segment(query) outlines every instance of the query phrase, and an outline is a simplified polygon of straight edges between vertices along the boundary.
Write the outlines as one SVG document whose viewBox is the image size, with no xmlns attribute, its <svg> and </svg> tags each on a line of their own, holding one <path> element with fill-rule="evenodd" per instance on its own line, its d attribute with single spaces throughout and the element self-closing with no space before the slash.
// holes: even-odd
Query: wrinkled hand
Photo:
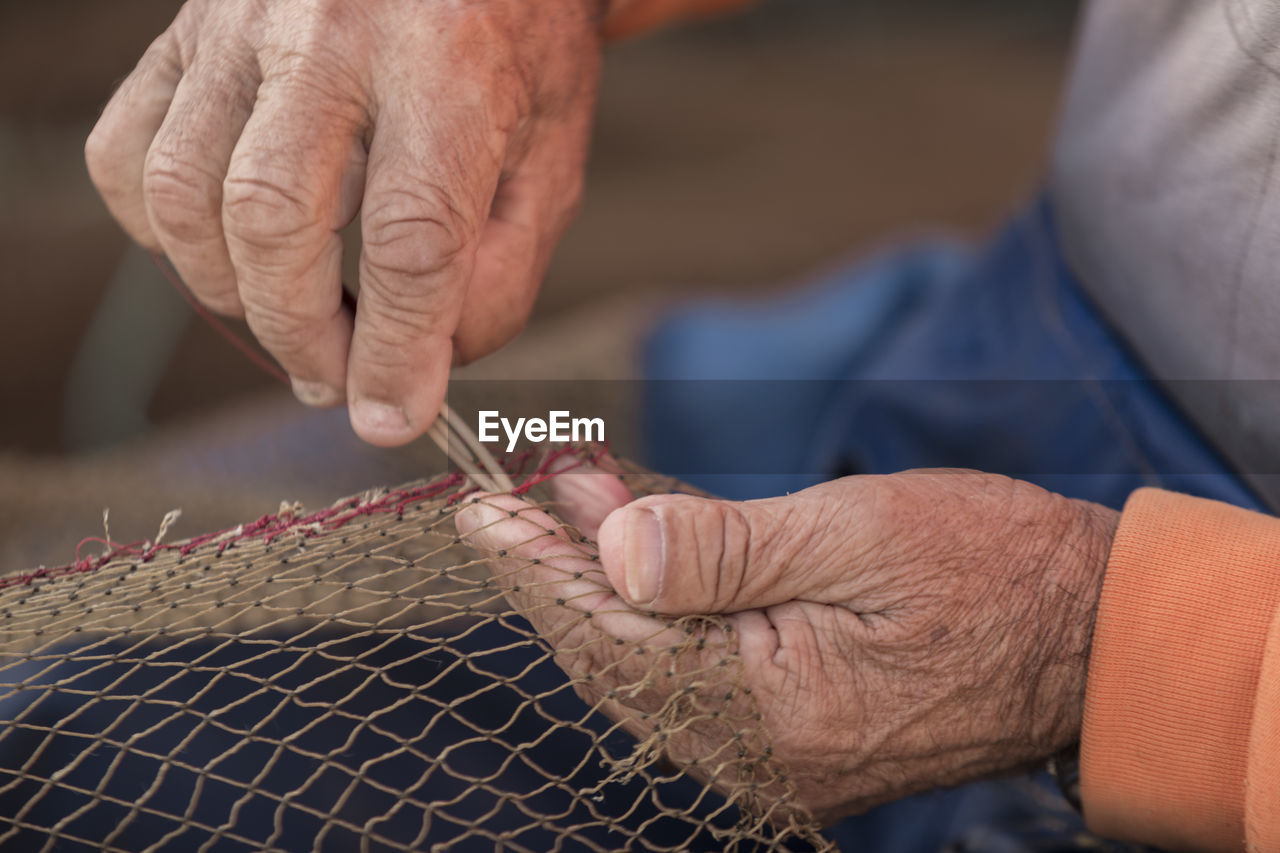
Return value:
<svg viewBox="0 0 1280 853">
<path fill-rule="evenodd" d="M 599 63 L 598 19 L 604 0 L 188 0 L 169 29 L 154 43 L 108 105 L 85 147 L 89 172 L 112 212 L 133 238 L 166 253 L 200 301 L 215 311 L 245 316 L 253 333 L 292 376 L 298 397 L 317 406 L 349 401 L 356 433 L 374 444 L 400 445 L 426 430 L 440 407 L 451 362 L 472 360 L 501 346 L 523 326 L 556 241 L 578 204 Z M 359 304 L 354 316 L 342 306 L 340 232 L 363 209 Z"/>
<path fill-rule="evenodd" d="M 773 753 L 788 766 L 799 802 L 827 822 L 915 792 L 1033 766 L 1078 739 L 1094 613 L 1118 514 L 1103 507 L 1058 496 L 1026 483 L 973 471 L 923 470 L 887 476 L 845 478 L 782 498 L 738 503 L 672 495 L 646 497 L 622 507 L 629 496 L 616 479 L 600 474 L 562 474 L 557 482 L 568 519 L 594 538 L 611 589 L 585 574 L 566 537 L 534 536 L 557 527 L 549 516 L 512 496 L 489 497 L 459 513 L 458 526 L 476 545 L 520 559 L 521 570 L 499 576 L 514 604 L 528 609 L 535 627 L 564 652 L 559 661 L 578 677 L 593 673 L 587 690 L 601 697 L 625 674 L 597 648 L 623 655 L 627 644 L 587 644 L 592 631 L 656 645 L 685 639 L 646 614 L 725 613 L 736 636 L 744 674 L 771 737 Z M 668 753 L 684 763 L 721 745 L 723 735 L 693 729 L 672 738 Z M 553 593 L 569 606 L 557 608 L 531 606 Z M 574 610 L 609 614 L 609 618 L 574 619 Z"/>
</svg>

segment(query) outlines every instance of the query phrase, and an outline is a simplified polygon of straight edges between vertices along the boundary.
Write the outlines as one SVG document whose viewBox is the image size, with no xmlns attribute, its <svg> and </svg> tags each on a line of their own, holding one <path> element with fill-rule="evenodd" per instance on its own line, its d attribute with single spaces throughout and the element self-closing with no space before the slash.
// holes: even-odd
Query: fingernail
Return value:
<svg viewBox="0 0 1280 853">
<path fill-rule="evenodd" d="M 665 549 L 662 525 L 656 513 L 646 509 L 635 509 L 627 513 L 625 532 L 625 548 L 626 558 L 625 579 L 628 595 L 634 605 L 643 606 L 652 603 L 658 596 Z"/>
<path fill-rule="evenodd" d="M 291 380 L 293 393 L 297 399 L 308 406 L 319 407 L 330 407 L 335 406 L 345 401 L 345 394 L 325 383 L 312 381 L 300 380 L 295 378 Z"/>
<path fill-rule="evenodd" d="M 351 407 L 351 420 L 358 432 L 366 439 L 393 441 L 402 440 L 411 430 L 410 424 L 403 409 L 387 404 L 370 400 L 356 400 Z"/>
</svg>

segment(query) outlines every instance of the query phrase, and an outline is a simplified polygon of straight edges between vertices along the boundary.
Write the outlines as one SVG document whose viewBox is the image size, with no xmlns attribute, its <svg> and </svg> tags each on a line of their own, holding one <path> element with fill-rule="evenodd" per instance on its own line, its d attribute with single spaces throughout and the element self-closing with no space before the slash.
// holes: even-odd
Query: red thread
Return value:
<svg viewBox="0 0 1280 853">
<path fill-rule="evenodd" d="M 516 495 L 522 495 L 539 484 L 568 471 L 589 465 L 594 466 L 609 453 L 607 442 L 596 445 L 587 452 L 568 446 L 562 447 L 547 455 L 531 475 L 511 491 Z M 572 455 L 576 457 L 571 464 L 560 467 L 553 471 L 552 469 L 560 460 Z"/>
<path fill-rule="evenodd" d="M 166 259 L 158 253 L 152 253 L 152 259 L 166 278 L 201 317 L 225 339 L 266 373 L 286 385 L 290 385 L 290 378 L 279 366 L 263 355 L 198 301 Z"/>
<path fill-rule="evenodd" d="M 0 590 L 42 580 L 95 571 L 120 557 L 129 556 L 147 562 L 160 552 L 178 551 L 183 558 L 202 546 L 218 541 L 216 555 L 220 556 L 237 543 L 259 537 L 269 544 L 290 531 L 297 531 L 307 538 L 336 529 L 358 517 L 391 512 L 400 515 L 410 503 L 436 498 L 466 481 L 466 474 L 456 471 L 431 483 L 411 489 L 390 492 L 378 500 L 365 503 L 354 497 L 337 506 L 298 517 L 290 513 L 266 515 L 248 524 L 194 537 L 179 545 L 142 542 L 120 544 L 101 537 L 85 537 L 76 547 L 74 562 L 64 566 L 46 567 L 0 578 Z M 576 468 L 596 464 L 609 453 L 607 443 L 578 448 L 564 446 L 544 455 L 531 474 L 524 475 L 525 467 L 538 455 L 533 449 L 504 457 L 501 464 L 510 476 L 525 479 L 513 488 L 512 494 L 519 496 L 557 475 Z M 277 365 L 261 354 L 197 300 L 163 256 L 153 252 L 152 259 L 166 278 L 202 318 L 223 337 L 265 372 L 285 384 L 291 383 L 288 375 Z M 89 542 L 105 545 L 107 551 L 96 557 L 81 557 L 80 552 Z M 479 489 L 473 488 L 456 491 L 445 500 L 450 507 Z M 570 464 L 551 471 L 557 463 L 571 456 L 577 457 Z"/>
<path fill-rule="evenodd" d="M 217 544 L 216 556 L 242 542 L 259 538 L 267 545 L 292 532 L 308 539 L 335 530 L 360 517 L 393 513 L 400 516 L 410 504 L 440 497 L 451 489 L 457 490 L 445 500 L 449 506 L 478 491 L 477 487 L 458 489 L 468 479 L 464 472 L 455 471 L 434 481 L 408 489 L 393 490 L 375 500 L 367 501 L 352 497 L 335 506 L 300 516 L 287 512 L 266 515 L 243 525 L 197 536 L 178 544 L 139 542 L 121 544 L 99 537 L 87 537 L 78 544 L 73 564 L 54 567 L 46 567 L 0 578 L 0 590 L 44 580 L 95 571 L 122 557 L 131 557 L 146 563 L 162 552 L 177 552 L 180 557 L 186 557 L 203 546 Z M 503 459 L 501 464 L 512 477 L 524 477 L 512 494 L 523 495 L 535 486 L 570 470 L 598 463 L 607 453 L 607 444 L 578 448 L 565 446 L 543 455 L 534 470 L 525 476 L 524 470 L 539 454 L 528 450 Z M 89 543 L 104 544 L 108 549 L 98 556 L 81 558 L 80 551 Z M 571 457 L 571 464 L 551 470 L 559 461 Z"/>
</svg>

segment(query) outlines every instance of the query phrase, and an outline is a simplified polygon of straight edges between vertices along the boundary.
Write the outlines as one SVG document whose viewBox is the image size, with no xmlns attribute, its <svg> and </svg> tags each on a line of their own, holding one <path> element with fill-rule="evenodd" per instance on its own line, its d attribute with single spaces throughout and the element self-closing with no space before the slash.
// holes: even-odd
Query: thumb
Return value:
<svg viewBox="0 0 1280 853">
<path fill-rule="evenodd" d="M 771 606 L 795 599 L 821 597 L 846 567 L 834 558 L 841 549 L 829 540 L 842 528 L 829 513 L 849 510 L 809 490 L 786 497 L 743 502 L 724 501 L 683 495 L 661 495 L 644 498 L 613 511 L 601 525 L 599 535 L 601 561 L 609 581 L 622 597 L 637 607 L 669 614 L 726 613 Z"/>
</svg>

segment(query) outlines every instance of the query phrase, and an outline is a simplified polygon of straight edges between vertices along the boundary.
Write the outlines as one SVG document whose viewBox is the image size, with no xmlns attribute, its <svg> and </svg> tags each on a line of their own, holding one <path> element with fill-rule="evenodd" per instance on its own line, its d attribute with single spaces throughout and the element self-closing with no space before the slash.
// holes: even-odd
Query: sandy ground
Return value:
<svg viewBox="0 0 1280 853">
<path fill-rule="evenodd" d="M 656 305 L 706 290 L 751 294 L 791 285 L 817 270 L 886 242 L 936 228 L 979 238 L 1033 190 L 1043 165 L 1070 42 L 1071 3 L 983 2 L 955 12 L 953 4 L 776 0 L 744 15 L 617 46 L 610 49 L 584 208 L 556 256 L 530 330 L 510 351 L 473 369 L 480 377 L 626 375 L 630 342 Z M 1 374 L 0 465 L 0 559 L 8 565 L 59 559 L 73 530 L 98 533 L 103 504 L 132 508 L 141 534 L 169 505 L 198 491 L 202 508 L 185 533 L 269 508 L 282 497 L 332 497 L 371 479 L 421 470 L 420 456 L 372 453 L 343 434 L 340 416 L 306 416 L 205 326 L 192 320 L 157 274 L 137 261 L 88 184 L 81 160 L 82 141 L 112 87 L 178 6 L 171 0 L 0 2 L 0 258 L 6 305 L 0 316 Z M 217 478 L 187 461 L 289 429 L 313 431 L 327 458 L 284 459 L 268 440 L 255 464 L 225 466 Z M 102 306 L 111 287 L 115 308 L 109 324 Z"/>
</svg>

